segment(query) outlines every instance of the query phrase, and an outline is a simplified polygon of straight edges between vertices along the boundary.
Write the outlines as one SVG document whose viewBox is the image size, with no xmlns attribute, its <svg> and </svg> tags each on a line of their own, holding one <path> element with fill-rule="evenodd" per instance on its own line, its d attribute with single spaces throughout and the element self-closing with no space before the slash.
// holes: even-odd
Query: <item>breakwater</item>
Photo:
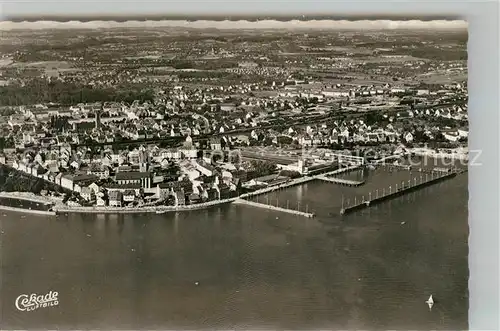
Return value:
<svg viewBox="0 0 500 331">
<path fill-rule="evenodd" d="M 265 209 L 283 212 L 296 215 L 303 216 L 309 218 L 315 217 L 314 213 L 305 212 L 297 210 L 284 208 L 256 202 L 242 199 L 237 199 L 233 202 L 236 204 L 242 204 Z"/>
<path fill-rule="evenodd" d="M 413 186 L 411 179 L 407 185 L 401 185 L 401 187 L 396 186 L 393 191 L 391 186 L 387 191 L 385 188 L 381 192 L 381 194 L 377 194 L 380 190 L 376 190 L 378 191 L 374 198 L 370 192 L 369 198 L 366 201 L 364 197 L 358 201 L 355 200 L 354 204 L 346 206 L 343 205 L 340 213 L 341 215 L 349 213 L 381 203 L 387 200 L 399 197 L 403 195 L 423 188 L 454 177 L 461 172 L 454 172 L 446 173 L 442 172 L 444 173 L 439 173 L 434 177 L 425 181 L 416 182 L 418 181 L 414 177 Z"/>
</svg>

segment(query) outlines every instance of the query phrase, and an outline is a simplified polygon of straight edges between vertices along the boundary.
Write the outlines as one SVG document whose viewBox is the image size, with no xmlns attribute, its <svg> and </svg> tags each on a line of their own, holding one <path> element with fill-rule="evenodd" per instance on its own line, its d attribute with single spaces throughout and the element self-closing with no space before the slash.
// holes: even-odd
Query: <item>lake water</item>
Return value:
<svg viewBox="0 0 500 331">
<path fill-rule="evenodd" d="M 268 195 L 270 202 L 313 210 L 318 216 L 312 219 L 239 205 L 227 205 L 206 210 L 166 214 L 37 216 L 0 211 L 2 272 L 1 287 L 1 329 L 197 329 L 206 328 L 229 329 L 378 329 L 467 330 L 468 298 L 468 208 L 467 174 L 349 215 L 338 216 L 342 197 L 354 197 L 417 176 L 403 171 L 392 173 L 376 170 L 362 187 L 350 188 L 322 182 L 313 182 Z M 13 303 L 20 294 L 45 294 L 52 290 L 59 292 L 59 306 L 44 308 L 31 312 L 19 312 Z M 432 293 L 436 302 L 431 312 L 425 302 Z"/>
</svg>

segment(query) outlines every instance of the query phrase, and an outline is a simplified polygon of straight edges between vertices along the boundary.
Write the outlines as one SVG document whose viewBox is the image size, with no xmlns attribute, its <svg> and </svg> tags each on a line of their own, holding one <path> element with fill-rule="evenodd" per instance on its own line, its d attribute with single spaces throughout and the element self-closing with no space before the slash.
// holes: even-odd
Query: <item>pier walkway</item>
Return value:
<svg viewBox="0 0 500 331">
<path fill-rule="evenodd" d="M 267 204 L 250 201 L 243 199 L 237 199 L 232 203 L 238 204 L 242 204 L 251 206 L 261 208 L 278 211 L 296 215 L 303 216 L 309 218 L 315 217 L 314 213 L 305 212 L 298 210 L 284 208 Z"/>
<path fill-rule="evenodd" d="M 323 176 L 317 176 L 316 178 L 320 180 L 332 183 L 337 184 L 348 186 L 359 186 L 364 184 L 366 182 L 362 181 L 358 181 L 345 179 L 331 177 Z"/>
<path fill-rule="evenodd" d="M 297 179 L 291 180 L 285 183 L 277 185 L 270 186 L 251 192 L 240 195 L 240 198 L 248 198 L 272 192 L 278 190 L 306 183 L 315 179 L 314 177 L 309 177 L 305 176 L 307 177 L 302 177 Z"/>
<path fill-rule="evenodd" d="M 351 166 L 349 167 L 336 169 L 336 170 L 321 174 L 316 175 L 316 177 L 321 176 L 329 176 L 341 174 L 347 172 L 353 171 L 358 169 L 361 168 L 361 165 L 357 165 L 355 166 Z"/>
<path fill-rule="evenodd" d="M 374 192 L 370 192 L 366 200 L 364 195 L 361 199 L 355 198 L 354 203 L 347 202 L 347 205 L 344 204 L 344 200 L 342 200 L 342 207 L 340 213 L 341 215 L 356 211 L 390 199 L 398 197 L 411 192 L 434 184 L 454 177 L 461 172 L 458 171 L 448 172 L 449 173 L 441 172 L 432 173 L 430 177 L 427 173 L 425 177 L 421 175 L 419 179 L 415 178 L 406 182 L 402 182 L 399 186 L 396 184 L 394 189 L 390 185 L 388 189 L 384 188 L 382 190 L 378 189 Z"/>
</svg>

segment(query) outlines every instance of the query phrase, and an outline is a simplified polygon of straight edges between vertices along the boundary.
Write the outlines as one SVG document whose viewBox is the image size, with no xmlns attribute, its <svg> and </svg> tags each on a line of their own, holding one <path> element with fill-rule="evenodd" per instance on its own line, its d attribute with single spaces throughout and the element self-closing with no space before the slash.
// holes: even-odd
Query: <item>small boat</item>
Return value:
<svg viewBox="0 0 500 331">
<path fill-rule="evenodd" d="M 429 310 L 431 310 L 434 304 L 433 296 L 431 294 L 429 298 L 426 302 L 428 304 L 429 308 Z"/>
<path fill-rule="evenodd" d="M 158 214 L 162 214 L 166 212 L 167 211 L 156 210 L 155 213 Z"/>
</svg>

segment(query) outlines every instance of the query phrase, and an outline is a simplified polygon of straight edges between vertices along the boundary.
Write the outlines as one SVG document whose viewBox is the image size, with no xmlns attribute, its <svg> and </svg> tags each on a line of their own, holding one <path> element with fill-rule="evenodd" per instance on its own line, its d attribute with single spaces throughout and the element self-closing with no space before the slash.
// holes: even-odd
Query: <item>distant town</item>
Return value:
<svg viewBox="0 0 500 331">
<path fill-rule="evenodd" d="M 323 32 L 284 32 L 268 31 L 262 34 L 247 32 L 192 32 L 168 34 L 153 30 L 140 37 L 132 31 L 111 31 L 98 37 L 89 32 L 70 42 L 63 33 L 33 32 L 48 41 L 46 47 L 31 42 L 9 47 L 0 60 L 0 161 L 4 175 L 0 189 L 7 192 L 32 192 L 39 196 L 56 198 L 68 208 L 91 207 L 139 208 L 165 206 L 175 207 L 208 205 L 267 188 L 280 186 L 308 176 L 335 171 L 340 167 L 374 162 L 385 157 L 410 153 L 466 158 L 468 133 L 466 61 L 461 52 L 466 41 L 450 33 L 449 40 L 428 35 L 391 36 L 391 32 L 360 35 L 344 33 L 334 38 Z M 8 31 L 5 38 L 14 38 L 22 32 Z"/>
</svg>

